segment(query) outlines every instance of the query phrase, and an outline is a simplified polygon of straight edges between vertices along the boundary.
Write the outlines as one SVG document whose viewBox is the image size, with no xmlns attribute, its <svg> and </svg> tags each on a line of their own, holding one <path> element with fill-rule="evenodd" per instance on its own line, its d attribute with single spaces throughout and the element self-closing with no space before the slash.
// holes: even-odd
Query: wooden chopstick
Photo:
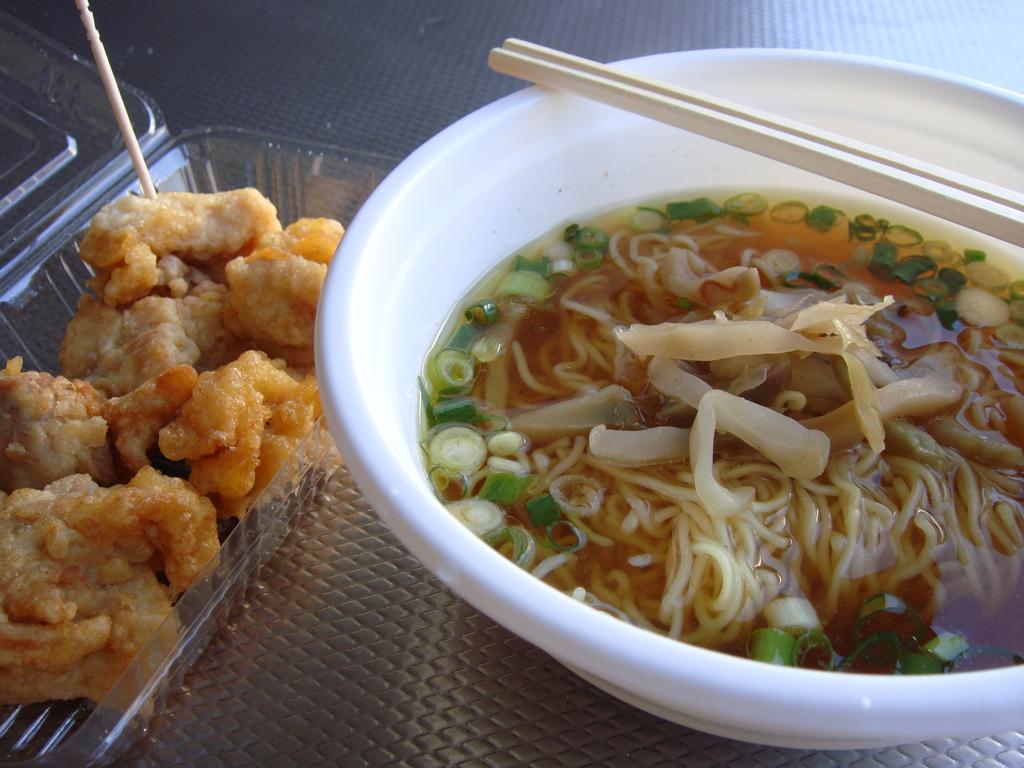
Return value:
<svg viewBox="0 0 1024 768">
<path fill-rule="evenodd" d="M 536 83 L 556 87 L 748 150 L 909 206 L 1019 246 L 1024 246 L 1024 195 L 995 185 L 890 151 L 794 121 L 524 41 L 510 39 L 490 53 L 489 64 L 494 70 Z"/>
</svg>

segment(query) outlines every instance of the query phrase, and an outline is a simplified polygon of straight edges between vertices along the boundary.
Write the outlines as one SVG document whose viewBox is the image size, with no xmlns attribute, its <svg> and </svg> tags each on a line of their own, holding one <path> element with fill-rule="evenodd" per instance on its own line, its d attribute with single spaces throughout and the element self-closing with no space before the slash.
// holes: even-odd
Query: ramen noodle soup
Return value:
<svg viewBox="0 0 1024 768">
<path fill-rule="evenodd" d="M 843 671 L 906 674 L 974 669 L 1022 662 L 1017 600 L 1024 539 L 1021 499 L 1024 482 L 1024 286 L 991 253 L 931 239 L 913 229 L 865 214 L 746 193 L 716 200 L 705 197 L 637 206 L 561 228 L 518 252 L 468 298 L 426 361 L 423 378 L 425 472 L 446 508 L 484 541 L 558 590 L 628 622 L 687 642 L 772 663 Z"/>
</svg>

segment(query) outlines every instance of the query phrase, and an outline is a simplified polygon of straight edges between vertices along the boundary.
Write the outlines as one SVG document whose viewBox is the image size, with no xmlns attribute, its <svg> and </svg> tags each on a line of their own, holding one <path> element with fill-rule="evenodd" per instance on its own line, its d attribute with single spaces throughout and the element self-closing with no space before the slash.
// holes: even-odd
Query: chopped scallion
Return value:
<svg viewBox="0 0 1024 768">
<path fill-rule="evenodd" d="M 691 220 L 700 223 L 722 216 L 724 212 L 721 207 L 708 197 L 702 197 L 689 201 L 669 203 L 666 210 L 670 219 L 677 221 L 686 221 Z"/>
<path fill-rule="evenodd" d="M 532 522 L 534 526 L 546 526 L 556 521 L 560 515 L 557 505 L 551 495 L 546 493 L 533 498 L 525 502 L 525 506 Z"/>
<path fill-rule="evenodd" d="M 780 629 L 769 627 L 754 629 L 747 638 L 746 651 L 748 658 L 771 664 L 783 666 L 794 666 L 795 658 L 796 638 Z"/>
<path fill-rule="evenodd" d="M 945 665 L 937 658 L 931 655 L 911 651 L 903 654 L 901 658 L 899 673 L 907 675 L 930 674 L 940 674 L 944 671 Z"/>
<path fill-rule="evenodd" d="M 854 630 L 854 640 L 858 641 L 871 634 L 887 632 L 895 633 L 898 638 L 910 645 L 917 645 L 922 641 L 925 633 L 924 623 L 915 611 L 896 595 L 881 593 L 873 596 L 864 601 L 860 608 Z"/>
<path fill-rule="evenodd" d="M 949 287 L 951 296 L 955 296 L 957 292 L 967 284 L 967 276 L 962 272 L 956 269 L 949 267 L 943 267 L 937 272 L 937 277 L 945 282 Z"/>
<path fill-rule="evenodd" d="M 604 230 L 598 227 L 590 226 L 585 226 L 578 230 L 573 240 L 577 248 L 584 249 L 607 250 L 609 243 L 609 236 Z"/>
<path fill-rule="evenodd" d="M 868 264 L 868 270 L 874 275 L 880 279 L 887 280 L 891 280 L 893 271 L 897 263 L 897 248 L 894 244 L 887 242 L 879 241 L 874 243 Z"/>
<path fill-rule="evenodd" d="M 637 232 L 654 232 L 665 229 L 669 226 L 669 219 L 665 212 L 657 209 L 646 207 L 638 207 L 632 214 L 630 218 L 629 224 L 632 229 Z"/>
<path fill-rule="evenodd" d="M 504 513 L 498 505 L 488 500 L 477 498 L 471 498 L 447 504 L 448 511 L 475 534 L 484 538 L 496 532 L 504 523 Z"/>
<path fill-rule="evenodd" d="M 485 439 L 479 431 L 471 427 L 460 425 L 444 426 L 432 435 L 428 444 L 427 451 L 431 464 L 441 467 L 453 474 L 470 475 L 485 464 L 487 453 Z"/>
<path fill-rule="evenodd" d="M 820 205 L 809 211 L 804 220 L 806 226 L 817 232 L 825 232 L 835 227 L 841 217 L 841 212 L 828 206 Z"/>
<path fill-rule="evenodd" d="M 903 225 L 894 225 L 886 228 L 883 234 L 884 239 L 900 247 L 906 247 L 921 244 L 923 239 L 920 233 Z"/>
<path fill-rule="evenodd" d="M 973 249 L 965 249 L 963 252 L 963 259 L 966 264 L 979 261 L 984 261 L 986 258 L 986 252 L 981 250 Z"/>
<path fill-rule="evenodd" d="M 468 351 L 479 335 L 479 329 L 471 323 L 465 323 L 460 325 L 446 345 L 447 348 L 465 351 Z"/>
<path fill-rule="evenodd" d="M 457 423 L 472 424 L 477 418 L 476 404 L 470 399 L 463 397 L 439 401 L 433 408 L 435 424 L 442 424 Z"/>
<path fill-rule="evenodd" d="M 490 325 L 497 321 L 499 313 L 497 304 L 492 299 L 485 299 L 468 306 L 464 313 L 467 320 L 472 323 Z"/>
<path fill-rule="evenodd" d="M 522 476 L 510 473 L 501 472 L 488 475 L 478 494 L 482 498 L 491 500 L 499 504 L 513 504 L 518 498 L 534 481 L 534 475 Z"/>
<path fill-rule="evenodd" d="M 914 281 L 911 287 L 916 296 L 934 301 L 939 301 L 947 298 L 950 294 L 950 289 L 949 284 L 937 277 L 925 277 Z"/>
<path fill-rule="evenodd" d="M 551 295 L 553 289 L 549 281 L 536 272 L 528 271 L 510 271 L 502 280 L 497 291 L 498 295 L 522 298 L 530 300 L 541 301 Z"/>
<path fill-rule="evenodd" d="M 770 212 L 770 217 L 775 221 L 793 224 L 803 221 L 807 216 L 809 209 L 807 205 L 799 201 L 792 200 L 775 205 Z"/>
<path fill-rule="evenodd" d="M 513 267 L 513 271 L 535 273 L 544 278 L 549 278 L 551 271 L 551 259 L 546 256 L 542 256 L 536 259 L 531 259 L 521 255 L 517 255 L 514 260 Z"/>
<path fill-rule="evenodd" d="M 536 554 L 536 543 L 532 536 L 522 529 L 517 527 L 507 527 L 484 539 L 486 543 L 504 555 L 516 565 L 525 568 L 531 566 Z"/>
<path fill-rule="evenodd" d="M 448 347 L 438 352 L 434 359 L 433 367 L 436 378 L 441 386 L 447 388 L 465 389 L 472 383 L 475 373 L 475 364 L 473 359 L 468 353 L 461 349 Z"/>
<path fill-rule="evenodd" d="M 811 630 L 797 636 L 794 651 L 794 664 L 800 667 L 827 670 L 833 669 L 835 664 L 835 654 L 832 643 L 827 636 L 818 630 Z"/>
<path fill-rule="evenodd" d="M 948 300 L 936 301 L 934 306 L 937 318 L 944 329 L 952 331 L 957 330 L 957 325 L 960 319 L 955 302 Z"/>
<path fill-rule="evenodd" d="M 936 635 L 921 646 L 922 651 L 935 657 L 944 663 L 951 663 L 960 655 L 968 649 L 969 645 L 965 638 L 959 635 L 945 631 L 939 631 Z"/>
<path fill-rule="evenodd" d="M 587 542 L 587 538 L 583 531 L 571 523 L 565 520 L 557 520 L 548 524 L 545 529 L 547 543 L 553 548 L 562 552 L 575 552 L 581 549 Z"/>
<path fill-rule="evenodd" d="M 900 638 L 894 631 L 880 631 L 868 635 L 862 639 L 850 654 L 846 656 L 838 666 L 838 670 L 844 672 L 869 672 L 894 674 L 901 671 L 902 648 Z"/>
<path fill-rule="evenodd" d="M 762 213 L 767 209 L 767 200 L 759 194 L 751 192 L 747 192 L 732 196 L 723 203 L 723 208 L 730 214 L 744 218 Z"/>
<path fill-rule="evenodd" d="M 934 275 L 937 267 L 934 261 L 928 257 L 921 255 L 913 255 L 900 260 L 892 270 L 892 277 L 895 281 L 907 284 L 913 283 L 919 278 Z"/>
</svg>

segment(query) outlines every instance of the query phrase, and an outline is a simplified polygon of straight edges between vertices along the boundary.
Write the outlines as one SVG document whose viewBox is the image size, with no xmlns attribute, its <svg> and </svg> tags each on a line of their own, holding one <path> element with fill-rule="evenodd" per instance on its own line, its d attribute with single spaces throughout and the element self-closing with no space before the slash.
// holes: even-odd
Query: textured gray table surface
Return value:
<svg viewBox="0 0 1024 768">
<path fill-rule="evenodd" d="M 452 596 L 405 552 L 342 475 L 287 540 L 161 716 L 118 765 L 411 766 L 783 766 L 980 766 L 1024 766 L 1024 734 L 1013 732 L 969 741 L 943 740 L 876 751 L 785 750 L 723 740 L 659 720 L 607 696 Z M 605 61 L 670 50 L 725 47 L 789 47 L 862 54 L 919 64 L 1024 93 L 1024 4 L 1019 0 L 586 0 L 178 0 L 172 3 L 93 0 L 92 7 L 117 76 L 151 95 L 162 108 L 172 133 L 202 125 L 231 125 L 400 157 L 464 114 L 522 86 L 486 69 L 486 52 L 507 37 L 521 37 Z M 71 0 L 2 0 L 0 7 L 85 57 L 89 52 Z"/>
</svg>

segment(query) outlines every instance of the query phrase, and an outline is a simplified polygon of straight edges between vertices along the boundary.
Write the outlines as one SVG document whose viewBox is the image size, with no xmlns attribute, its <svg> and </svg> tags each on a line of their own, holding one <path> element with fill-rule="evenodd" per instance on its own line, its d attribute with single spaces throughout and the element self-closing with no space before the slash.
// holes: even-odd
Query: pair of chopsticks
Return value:
<svg viewBox="0 0 1024 768">
<path fill-rule="evenodd" d="M 494 70 L 539 84 L 556 87 L 762 155 L 892 200 L 1019 246 L 1024 246 L 1024 195 L 910 157 L 794 121 L 524 41 L 510 39 L 490 53 L 489 64 Z"/>
</svg>

